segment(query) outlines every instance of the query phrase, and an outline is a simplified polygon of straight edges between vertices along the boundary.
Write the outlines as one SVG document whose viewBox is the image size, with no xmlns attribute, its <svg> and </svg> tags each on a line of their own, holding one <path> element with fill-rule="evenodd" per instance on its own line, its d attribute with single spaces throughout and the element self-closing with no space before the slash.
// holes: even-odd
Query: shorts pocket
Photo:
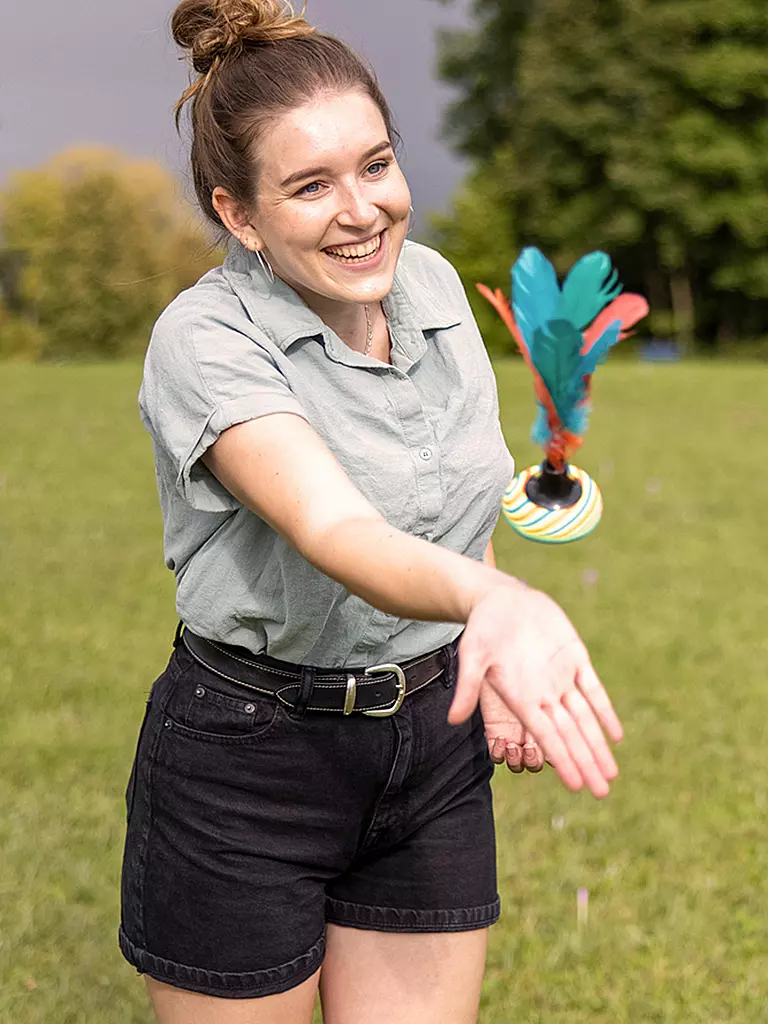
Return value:
<svg viewBox="0 0 768 1024">
<path fill-rule="evenodd" d="M 199 664 L 184 650 L 180 648 L 179 661 L 181 669 L 175 690 L 165 709 L 165 726 L 193 738 L 223 743 L 249 742 L 269 731 L 281 714 L 281 706 L 277 698 L 220 677 L 214 672 Z"/>
<path fill-rule="evenodd" d="M 207 681 L 203 682 L 198 679 L 194 684 L 191 695 L 182 719 L 177 723 L 191 731 L 216 737 L 252 736 L 271 726 L 279 709 L 279 701 L 254 692 L 253 696 L 234 697 L 218 690 Z"/>
</svg>

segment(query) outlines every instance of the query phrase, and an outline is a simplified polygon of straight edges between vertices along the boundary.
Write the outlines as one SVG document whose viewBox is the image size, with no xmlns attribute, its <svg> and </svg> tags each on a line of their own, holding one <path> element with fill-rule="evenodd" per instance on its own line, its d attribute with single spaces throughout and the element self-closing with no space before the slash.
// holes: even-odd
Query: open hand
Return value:
<svg viewBox="0 0 768 1024">
<path fill-rule="evenodd" d="M 465 721 L 477 706 L 483 684 L 487 683 L 542 748 L 545 756 L 569 789 L 577 791 L 586 786 L 598 799 L 609 794 L 609 784 L 619 772 L 602 729 L 617 743 L 624 733 L 606 692 L 592 666 L 585 647 L 563 610 L 547 595 L 511 580 L 486 592 L 473 607 L 459 646 L 459 673 L 449 721 L 455 724 Z"/>
</svg>

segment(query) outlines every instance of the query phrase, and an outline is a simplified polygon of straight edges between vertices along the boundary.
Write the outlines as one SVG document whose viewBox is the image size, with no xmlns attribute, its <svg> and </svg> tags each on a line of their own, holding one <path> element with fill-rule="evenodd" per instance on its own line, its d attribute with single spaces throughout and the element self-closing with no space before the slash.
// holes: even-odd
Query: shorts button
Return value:
<svg viewBox="0 0 768 1024">
<path fill-rule="evenodd" d="M 201 697 L 205 696 L 206 691 L 205 691 L 204 687 L 200 686 L 198 686 L 195 690 L 195 695 L 200 698 Z"/>
<path fill-rule="evenodd" d="M 167 718 L 164 722 L 164 726 L 166 729 L 171 728 L 172 722 L 168 719 Z"/>
<path fill-rule="evenodd" d="M 253 714 L 256 709 L 254 703 L 247 703 L 244 707 L 244 711 L 248 714 Z"/>
<path fill-rule="evenodd" d="M 427 461 L 431 460 L 433 453 L 431 448 L 427 447 L 423 447 L 419 452 L 419 456 L 423 461 Z"/>
</svg>

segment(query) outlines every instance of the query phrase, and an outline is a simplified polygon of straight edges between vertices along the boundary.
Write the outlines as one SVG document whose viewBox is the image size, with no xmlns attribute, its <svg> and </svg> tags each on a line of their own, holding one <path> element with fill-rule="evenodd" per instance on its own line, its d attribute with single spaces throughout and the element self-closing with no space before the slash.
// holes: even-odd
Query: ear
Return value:
<svg viewBox="0 0 768 1024">
<path fill-rule="evenodd" d="M 223 224 L 230 233 L 241 242 L 244 247 L 253 251 L 263 248 L 263 242 L 253 225 L 249 220 L 247 214 L 239 204 L 222 187 L 216 187 L 212 194 L 212 203 Z"/>
</svg>

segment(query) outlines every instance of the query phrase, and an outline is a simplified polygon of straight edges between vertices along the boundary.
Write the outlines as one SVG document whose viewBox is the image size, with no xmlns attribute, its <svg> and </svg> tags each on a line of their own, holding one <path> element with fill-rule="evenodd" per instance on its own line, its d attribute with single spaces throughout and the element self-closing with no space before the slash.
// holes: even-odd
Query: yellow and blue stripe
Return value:
<svg viewBox="0 0 768 1024">
<path fill-rule="evenodd" d="M 525 493 L 529 479 L 540 472 L 540 465 L 533 465 L 513 478 L 503 498 L 503 513 L 510 525 L 525 538 L 539 542 L 553 544 L 571 542 L 580 539 L 593 531 L 600 521 L 603 505 L 600 489 L 587 473 L 575 466 L 569 466 L 569 474 L 582 484 L 582 494 L 576 505 L 561 509 L 547 509 L 532 502 Z"/>
</svg>

